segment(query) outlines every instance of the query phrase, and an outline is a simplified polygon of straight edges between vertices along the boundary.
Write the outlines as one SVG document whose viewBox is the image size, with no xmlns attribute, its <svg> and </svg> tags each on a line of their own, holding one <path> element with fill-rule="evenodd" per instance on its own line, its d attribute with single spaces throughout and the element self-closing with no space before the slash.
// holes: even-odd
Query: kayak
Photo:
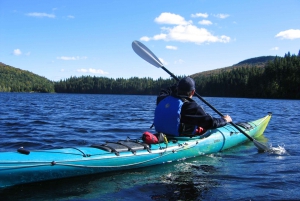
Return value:
<svg viewBox="0 0 300 201">
<path fill-rule="evenodd" d="M 233 126 L 229 124 L 220 128 L 209 130 L 204 134 L 199 136 L 175 137 L 167 136 L 167 140 L 161 143 L 148 145 L 140 139 L 133 140 L 133 139 L 120 140 L 115 142 L 108 142 L 97 144 L 93 144 L 88 147 L 82 147 L 66 148 L 47 150 L 29 150 L 22 147 L 13 152 L 4 152 L 0 153 L 0 187 L 2 188 L 15 185 L 43 181 L 85 175 L 107 172 L 124 170 L 162 164 L 198 156 L 219 152 L 250 140 L 245 135 L 240 132 Z M 270 113 L 264 117 L 250 122 L 237 123 L 238 126 L 249 135 L 254 138 L 263 134 L 271 118 L 272 114 Z"/>
</svg>

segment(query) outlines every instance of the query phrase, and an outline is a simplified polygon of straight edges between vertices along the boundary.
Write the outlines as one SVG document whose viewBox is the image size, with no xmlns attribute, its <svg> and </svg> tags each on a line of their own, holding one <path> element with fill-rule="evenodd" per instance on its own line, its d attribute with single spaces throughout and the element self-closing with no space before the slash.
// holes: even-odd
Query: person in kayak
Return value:
<svg viewBox="0 0 300 201">
<path fill-rule="evenodd" d="M 177 84 L 170 87 L 166 89 L 162 89 L 157 99 L 155 112 L 154 119 L 154 124 L 156 132 L 160 132 L 168 135 L 181 136 L 187 136 L 192 135 L 203 134 L 206 130 L 221 127 L 232 121 L 231 117 L 228 114 L 221 118 L 215 118 L 205 112 L 203 108 L 195 102 L 192 98 L 195 92 L 195 81 L 189 77 L 185 77 L 180 80 Z"/>
</svg>

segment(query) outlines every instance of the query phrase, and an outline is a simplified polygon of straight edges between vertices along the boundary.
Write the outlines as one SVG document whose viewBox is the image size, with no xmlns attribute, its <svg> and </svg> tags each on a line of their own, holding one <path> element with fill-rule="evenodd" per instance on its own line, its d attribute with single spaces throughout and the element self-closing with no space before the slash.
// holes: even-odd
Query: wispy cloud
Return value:
<svg viewBox="0 0 300 201">
<path fill-rule="evenodd" d="M 277 37 L 281 39 L 289 39 L 291 40 L 300 38 L 300 29 L 290 29 L 288 30 L 279 32 L 275 37 Z"/>
<path fill-rule="evenodd" d="M 83 60 L 88 58 L 85 56 L 81 57 L 77 56 L 76 57 L 72 56 L 74 57 L 60 56 L 62 57 L 57 57 L 57 59 L 62 60 L 67 60 L 65 61 L 70 60 Z"/>
<path fill-rule="evenodd" d="M 175 50 L 179 49 L 175 46 L 166 46 L 166 49 Z"/>
<path fill-rule="evenodd" d="M 146 36 L 144 36 L 139 39 L 142 41 L 146 41 L 146 42 L 151 40 L 151 38 Z"/>
<path fill-rule="evenodd" d="M 28 16 L 35 17 L 43 18 L 44 17 L 53 18 L 57 17 L 53 14 L 50 14 L 44 13 L 32 12 L 34 13 L 29 13 L 25 14 Z"/>
<path fill-rule="evenodd" d="M 161 33 L 155 35 L 151 37 L 147 36 L 142 37 L 139 39 L 143 41 L 158 40 L 173 41 L 186 42 L 190 42 L 198 44 L 207 43 L 212 43 L 216 42 L 227 43 L 232 39 L 230 37 L 225 35 L 217 36 L 214 35 L 204 28 L 200 28 L 192 24 L 192 21 L 187 21 L 181 16 L 176 14 L 170 13 L 161 13 L 159 17 L 155 18 L 155 22 L 161 24 L 167 24 L 167 26 L 161 27 Z M 211 22 L 207 20 L 202 23 L 210 24 L 208 23 Z"/>
<path fill-rule="evenodd" d="M 22 54 L 22 53 L 20 49 L 17 49 L 13 50 L 13 55 L 14 55 L 18 56 Z"/>
<path fill-rule="evenodd" d="M 274 47 L 269 50 L 274 50 L 275 51 L 279 50 L 279 47 Z"/>
<path fill-rule="evenodd" d="M 77 69 L 77 72 L 86 73 L 99 74 L 103 75 L 108 74 L 110 73 L 104 71 L 100 69 L 96 69 L 90 68 L 88 69 Z"/>
<path fill-rule="evenodd" d="M 224 19 L 230 16 L 229 14 L 215 14 L 214 16 L 218 18 Z"/>
<path fill-rule="evenodd" d="M 198 22 L 199 24 L 204 25 L 210 25 L 213 23 L 211 21 L 207 20 L 202 20 Z"/>
<path fill-rule="evenodd" d="M 181 64 L 185 62 L 181 59 L 178 60 L 173 63 L 176 64 Z"/>
<path fill-rule="evenodd" d="M 195 14 L 191 14 L 191 17 L 195 18 L 200 17 L 207 18 L 208 16 L 208 14 L 206 13 L 197 13 Z"/>
<path fill-rule="evenodd" d="M 71 15 L 68 15 L 67 18 L 72 19 L 76 18 L 75 17 Z"/>
</svg>

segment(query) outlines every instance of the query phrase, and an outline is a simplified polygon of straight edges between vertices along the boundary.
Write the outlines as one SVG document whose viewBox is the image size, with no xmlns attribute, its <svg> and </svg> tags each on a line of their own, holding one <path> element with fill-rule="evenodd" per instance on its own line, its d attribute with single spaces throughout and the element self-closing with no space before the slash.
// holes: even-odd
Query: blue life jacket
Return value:
<svg viewBox="0 0 300 201">
<path fill-rule="evenodd" d="M 161 132 L 165 134 L 177 136 L 179 136 L 180 119 L 181 109 L 184 102 L 180 99 L 172 96 L 169 96 L 160 101 L 155 110 L 154 123 L 155 128 L 157 132 Z"/>
</svg>

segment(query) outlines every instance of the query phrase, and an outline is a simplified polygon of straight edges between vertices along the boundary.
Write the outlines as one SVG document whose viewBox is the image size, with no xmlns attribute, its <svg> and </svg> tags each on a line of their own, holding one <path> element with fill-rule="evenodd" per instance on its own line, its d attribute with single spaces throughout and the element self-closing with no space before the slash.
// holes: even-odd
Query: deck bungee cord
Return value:
<svg viewBox="0 0 300 201">
<path fill-rule="evenodd" d="M 46 166 L 54 166 L 58 165 L 63 166 L 67 166 L 83 168 L 105 168 L 124 167 L 128 167 L 145 163 L 155 160 L 164 156 L 167 155 L 176 153 L 183 149 L 185 150 L 188 148 L 192 148 L 198 144 L 198 140 L 197 142 L 196 140 L 193 146 L 186 143 L 184 145 L 179 143 L 177 149 L 172 148 L 174 147 L 169 148 L 172 150 L 167 150 L 167 146 L 165 147 L 161 147 L 163 146 L 159 145 L 163 143 L 159 143 L 158 146 L 161 146 L 159 150 L 163 150 L 164 151 L 159 151 L 155 150 L 154 154 L 158 154 L 158 156 L 154 158 L 147 160 L 135 163 L 125 165 L 111 166 L 95 165 L 97 166 L 86 165 L 82 165 L 70 164 L 70 162 L 80 162 L 83 160 L 79 160 L 59 161 L 42 161 L 44 162 L 39 161 L 21 162 L 17 161 L 5 162 L 1 162 L 0 164 L 6 164 L 4 163 L 11 164 L 20 164 L 24 163 L 28 164 L 29 163 L 34 165 L 32 165 L 4 166 L 0 166 L 1 170 L 28 168 Z M 88 159 L 88 161 L 99 160 L 99 158 L 94 158 L 96 159 Z M 61 154 L 70 154 L 68 153 L 67 153 L 61 152 Z M 120 157 L 129 157 L 126 155 L 124 155 Z M 89 155 L 90 157 L 96 155 Z M 59 153 L 60 152 L 55 152 L 55 153 Z M 38 151 L 41 152 L 43 151 Z"/>
</svg>

